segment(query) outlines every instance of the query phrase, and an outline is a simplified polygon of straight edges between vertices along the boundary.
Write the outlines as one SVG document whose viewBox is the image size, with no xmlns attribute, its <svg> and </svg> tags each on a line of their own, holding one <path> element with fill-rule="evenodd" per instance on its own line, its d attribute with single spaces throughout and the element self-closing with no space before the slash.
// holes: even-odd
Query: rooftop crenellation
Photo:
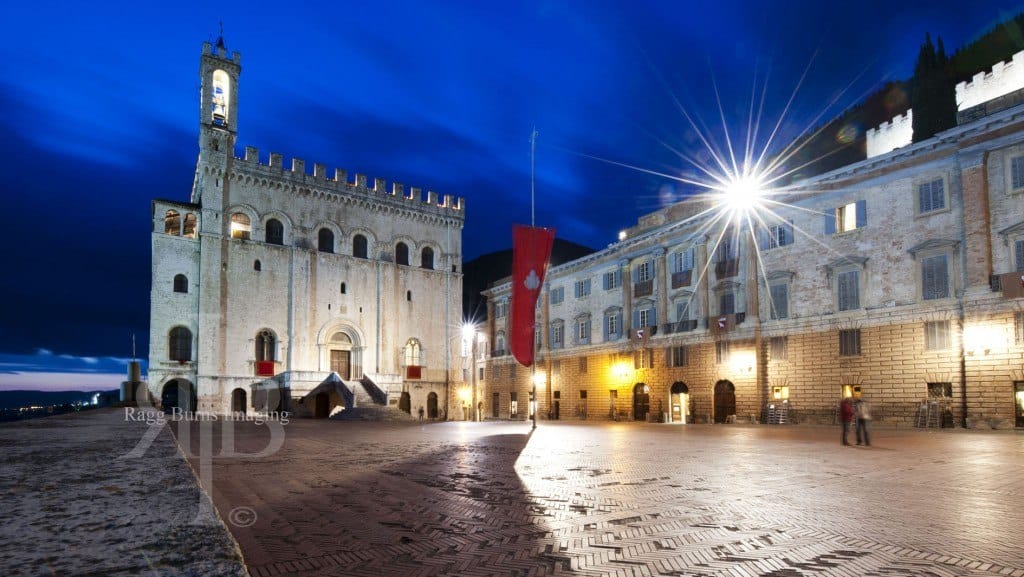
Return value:
<svg viewBox="0 0 1024 577">
<path fill-rule="evenodd" d="M 410 202 L 421 202 L 427 205 L 447 209 L 457 213 L 465 210 L 465 198 L 447 194 L 440 196 L 437 192 L 428 190 L 425 195 L 420 187 L 407 187 L 403 183 L 392 182 L 389 188 L 385 178 L 373 178 L 370 184 L 366 175 L 355 173 L 353 182 L 349 180 L 349 173 L 346 169 L 335 168 L 331 176 L 325 163 L 314 163 L 312 174 L 306 172 L 306 161 L 300 158 L 291 158 L 291 168 L 285 168 L 283 154 L 270 152 L 266 163 L 260 162 L 258 147 L 246 146 L 244 156 L 236 159 L 243 162 L 278 170 L 305 178 L 309 178 L 339 192 L 347 192 L 360 191 L 365 193 L 404 199 Z"/>
</svg>

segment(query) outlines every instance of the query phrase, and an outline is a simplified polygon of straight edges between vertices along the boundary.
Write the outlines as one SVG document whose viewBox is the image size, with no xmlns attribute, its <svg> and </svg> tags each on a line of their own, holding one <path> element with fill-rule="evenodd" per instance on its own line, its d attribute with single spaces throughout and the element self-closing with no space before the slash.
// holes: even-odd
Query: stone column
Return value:
<svg viewBox="0 0 1024 577">
<path fill-rule="evenodd" d="M 708 253 L 707 238 L 705 237 L 703 242 L 696 247 L 695 256 L 694 270 L 699 272 L 699 281 L 692 286 L 696 294 L 696 299 L 698 311 L 701 315 L 697 319 L 699 328 L 704 326 L 703 320 L 709 316 L 709 277 L 710 269 L 708 265 L 709 254 Z M 691 317 L 696 316 L 691 313 Z"/>
<path fill-rule="evenodd" d="M 746 318 L 745 323 L 750 322 L 756 322 L 759 318 L 759 281 L 761 277 L 758 267 L 757 248 L 756 241 L 752 232 L 748 232 L 743 238 L 741 245 L 741 250 L 745 250 L 745 270 L 746 302 L 745 306 Z"/>
<path fill-rule="evenodd" d="M 628 336 L 628 332 L 626 331 L 626 327 L 631 324 L 632 316 L 632 278 L 630 274 L 630 265 L 628 259 L 620 259 L 619 264 L 621 275 L 623 302 L 622 311 L 623 309 L 622 324 L 620 328 L 620 333 L 624 336 Z"/>
<path fill-rule="evenodd" d="M 989 206 L 987 175 L 987 154 L 984 150 L 959 154 L 963 206 L 963 222 L 965 245 L 963 250 L 966 281 L 965 292 L 980 293 L 988 292 L 989 278 L 992 272 L 991 220 Z"/>
</svg>

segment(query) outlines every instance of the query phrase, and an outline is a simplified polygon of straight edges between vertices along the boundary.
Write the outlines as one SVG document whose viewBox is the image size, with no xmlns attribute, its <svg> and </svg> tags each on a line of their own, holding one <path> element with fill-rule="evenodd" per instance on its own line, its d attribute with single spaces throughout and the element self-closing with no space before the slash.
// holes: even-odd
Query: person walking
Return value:
<svg viewBox="0 0 1024 577">
<path fill-rule="evenodd" d="M 847 397 L 841 400 L 840 405 L 840 414 L 842 422 L 842 428 L 841 445 L 849 445 L 848 438 L 848 431 L 854 423 L 855 417 L 855 408 L 851 398 Z"/>
<path fill-rule="evenodd" d="M 867 424 L 871 419 L 870 409 L 869 405 L 863 398 L 859 398 L 855 403 L 856 423 L 856 444 L 861 446 L 862 442 L 866 446 L 870 446 L 870 441 Z"/>
</svg>

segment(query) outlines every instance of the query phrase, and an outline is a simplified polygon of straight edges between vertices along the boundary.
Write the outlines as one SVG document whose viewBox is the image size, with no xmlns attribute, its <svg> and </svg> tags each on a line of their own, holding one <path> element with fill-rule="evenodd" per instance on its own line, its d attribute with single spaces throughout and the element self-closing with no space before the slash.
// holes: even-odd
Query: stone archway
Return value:
<svg viewBox="0 0 1024 577">
<path fill-rule="evenodd" d="M 245 390 L 241 388 L 237 388 L 232 391 L 231 400 L 231 409 L 232 413 L 246 414 L 247 410 L 247 394 Z"/>
<path fill-rule="evenodd" d="M 636 421 L 646 421 L 650 408 L 650 402 L 649 387 L 644 383 L 638 383 L 634 386 L 633 393 L 633 419 Z"/>
<path fill-rule="evenodd" d="M 670 413 L 670 421 L 685 424 L 689 422 L 689 394 L 688 387 L 683 381 L 677 381 L 671 386 L 669 399 Z"/>
<path fill-rule="evenodd" d="M 727 422 L 728 418 L 736 414 L 736 407 L 735 386 L 729 380 L 721 380 L 716 383 L 714 391 L 714 423 L 723 423 Z"/>
<path fill-rule="evenodd" d="M 164 384 L 161 393 L 161 406 L 164 413 L 169 415 L 174 414 L 190 413 L 195 411 L 197 406 L 197 397 L 194 385 L 189 380 L 179 378 L 173 379 Z"/>
</svg>

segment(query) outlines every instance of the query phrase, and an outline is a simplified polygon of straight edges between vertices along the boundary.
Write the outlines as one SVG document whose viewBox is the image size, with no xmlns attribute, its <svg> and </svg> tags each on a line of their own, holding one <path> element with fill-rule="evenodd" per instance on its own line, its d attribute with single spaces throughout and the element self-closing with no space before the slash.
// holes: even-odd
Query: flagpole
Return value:
<svg viewBox="0 0 1024 577">
<path fill-rule="evenodd" d="M 535 152 L 536 140 L 538 133 L 535 126 L 532 129 L 530 138 L 531 148 L 531 227 L 535 227 Z M 537 395 L 536 372 L 536 358 L 533 360 L 531 377 L 533 404 L 532 429 L 536 429 L 537 425 L 537 414 L 539 410 L 539 399 Z M 530 346 L 536 348 L 536 322 L 534 322 L 534 334 Z M 536 313 L 534 310 L 534 320 Z"/>
</svg>

